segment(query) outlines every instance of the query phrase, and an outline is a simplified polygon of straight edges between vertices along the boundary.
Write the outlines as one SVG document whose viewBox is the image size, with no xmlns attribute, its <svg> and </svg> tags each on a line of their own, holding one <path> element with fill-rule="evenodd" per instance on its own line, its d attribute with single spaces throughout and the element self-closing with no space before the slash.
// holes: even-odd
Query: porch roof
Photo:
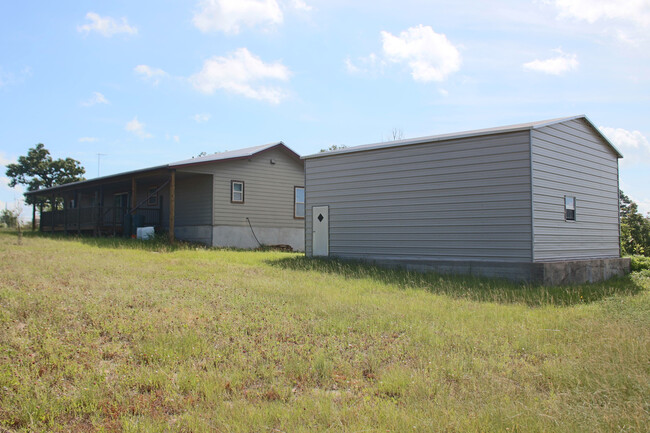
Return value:
<svg viewBox="0 0 650 433">
<path fill-rule="evenodd" d="M 188 159 L 157 166 L 119 173 L 95 178 L 26 192 L 25 195 L 37 196 L 85 188 L 93 187 L 102 184 L 119 182 L 128 180 L 133 177 L 145 177 L 168 172 L 171 170 L 181 169 L 188 166 L 229 161 L 249 158 L 260 153 L 277 148 L 281 148 L 300 161 L 300 156 L 280 141 L 259 146 L 250 147 L 236 150 L 216 153 L 200 157 Z"/>
</svg>

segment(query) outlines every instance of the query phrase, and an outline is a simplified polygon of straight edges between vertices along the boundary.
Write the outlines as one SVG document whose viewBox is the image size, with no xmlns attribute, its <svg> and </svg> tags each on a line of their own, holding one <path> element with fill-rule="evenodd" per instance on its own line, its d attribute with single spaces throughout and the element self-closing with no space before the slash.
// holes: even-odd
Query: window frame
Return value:
<svg viewBox="0 0 650 433">
<path fill-rule="evenodd" d="M 576 212 L 577 204 L 577 200 L 575 196 L 564 195 L 564 218 L 566 222 L 573 222 L 577 221 L 576 214 L 577 216 L 577 210 Z M 571 210 L 567 205 L 567 199 L 572 199 L 573 208 Z M 573 213 L 571 217 L 569 217 L 569 211 L 572 211 Z"/>
<path fill-rule="evenodd" d="M 159 204 L 159 195 L 157 191 L 158 190 L 158 186 L 151 186 L 147 188 L 147 206 L 158 206 Z"/>
<path fill-rule="evenodd" d="M 305 203 L 306 199 L 306 194 L 305 187 L 303 186 L 294 186 L 294 209 L 293 211 L 294 219 L 305 219 L 306 209 Z M 303 201 L 298 203 L 297 199 L 297 190 L 302 188 L 303 192 Z M 297 208 L 297 204 L 299 204 L 303 204 L 303 215 L 301 216 L 297 216 L 296 212 Z"/>
<path fill-rule="evenodd" d="M 241 204 L 245 203 L 245 182 L 240 180 L 231 180 L 230 191 L 230 202 L 234 204 Z M 235 200 L 234 198 L 235 192 L 239 193 L 240 192 L 241 192 L 241 200 Z M 236 184 L 241 184 L 241 191 L 237 191 L 234 190 L 234 185 Z"/>
</svg>

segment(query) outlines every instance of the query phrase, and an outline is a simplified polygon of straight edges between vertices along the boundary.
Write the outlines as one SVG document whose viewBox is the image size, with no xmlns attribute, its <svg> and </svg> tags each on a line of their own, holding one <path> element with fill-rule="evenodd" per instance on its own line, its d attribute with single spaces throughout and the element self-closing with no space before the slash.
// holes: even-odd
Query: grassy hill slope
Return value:
<svg viewBox="0 0 650 433">
<path fill-rule="evenodd" d="M 650 270 L 601 284 L 558 288 L 522 286 L 494 280 L 424 275 L 336 261 L 309 260 L 298 254 L 199 249 L 108 240 L 70 240 L 27 235 L 19 245 L 16 235 L 0 232 L 0 431 L 251 432 L 492 431 L 551 432 L 646 431 L 650 418 Z"/>
</svg>

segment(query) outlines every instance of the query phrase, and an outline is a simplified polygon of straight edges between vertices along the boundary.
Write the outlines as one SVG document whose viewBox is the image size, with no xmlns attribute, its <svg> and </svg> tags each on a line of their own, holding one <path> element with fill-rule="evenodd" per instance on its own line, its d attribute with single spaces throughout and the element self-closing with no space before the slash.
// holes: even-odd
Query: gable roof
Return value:
<svg viewBox="0 0 650 433">
<path fill-rule="evenodd" d="M 473 137 L 537 129 L 556 124 L 579 119 L 585 120 L 590 127 L 609 145 L 618 158 L 622 158 L 622 155 L 616 148 L 585 115 L 572 116 L 519 124 L 475 130 L 454 133 L 444 134 L 387 142 L 368 144 L 308 155 L 301 157 L 305 159 L 318 158 L 347 153 L 352 153 L 378 149 L 406 146 L 441 141 Z"/>
<path fill-rule="evenodd" d="M 191 165 L 225 161 L 229 160 L 246 159 L 263 152 L 277 148 L 282 148 L 289 152 L 295 159 L 300 159 L 300 155 L 292 150 L 281 141 L 263 145 L 251 147 L 230 151 L 221 152 L 194 158 L 179 161 L 168 164 L 168 166 L 172 168 Z"/>
<path fill-rule="evenodd" d="M 283 149 L 300 162 L 300 155 L 295 152 L 280 141 L 263 145 L 216 153 L 204 156 L 136 170 L 128 171 L 81 181 L 64 184 L 38 190 L 25 192 L 26 195 L 34 195 L 46 192 L 54 191 L 58 189 L 65 188 L 89 185 L 95 183 L 100 183 L 107 180 L 166 169 L 172 169 L 185 167 L 193 165 L 221 162 L 250 158 L 256 155 L 276 148 Z"/>
</svg>

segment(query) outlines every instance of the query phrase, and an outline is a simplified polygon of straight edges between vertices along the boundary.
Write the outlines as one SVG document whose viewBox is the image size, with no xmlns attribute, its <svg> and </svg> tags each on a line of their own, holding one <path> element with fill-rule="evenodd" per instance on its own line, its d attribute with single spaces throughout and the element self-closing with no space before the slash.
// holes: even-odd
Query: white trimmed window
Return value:
<svg viewBox="0 0 650 433">
<path fill-rule="evenodd" d="M 239 181 L 231 180 L 231 203 L 244 203 L 244 181 Z"/>
<path fill-rule="evenodd" d="M 302 219 L 305 218 L 305 188 L 296 186 L 294 188 L 294 218 Z"/>
<path fill-rule="evenodd" d="M 575 221 L 576 219 L 576 198 L 572 196 L 565 196 L 564 201 L 565 199 L 565 220 L 568 221 Z"/>
</svg>

